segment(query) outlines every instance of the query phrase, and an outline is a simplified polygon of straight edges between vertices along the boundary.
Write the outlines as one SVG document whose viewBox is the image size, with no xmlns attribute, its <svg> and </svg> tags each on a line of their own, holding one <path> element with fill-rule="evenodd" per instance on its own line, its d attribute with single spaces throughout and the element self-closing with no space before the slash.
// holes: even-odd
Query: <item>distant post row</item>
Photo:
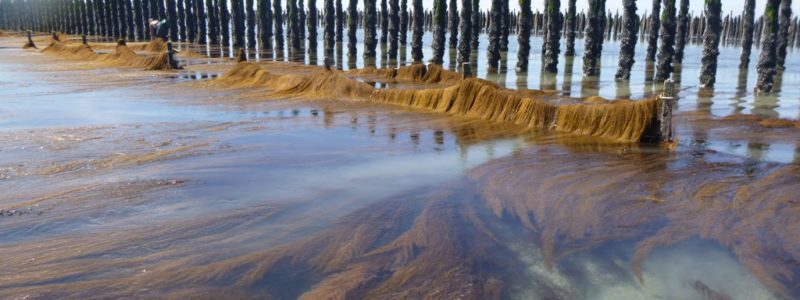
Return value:
<svg viewBox="0 0 800 300">
<path fill-rule="evenodd" d="M 562 36 L 565 40 L 564 55 L 574 57 L 576 37 L 584 38 L 583 74 L 597 77 L 604 40 L 620 40 L 620 58 L 615 78 L 620 81 L 629 80 L 637 41 L 647 42 L 645 61 L 654 71 L 645 80 L 661 82 L 671 77 L 675 65 L 683 62 L 685 45 L 692 42 L 703 43 L 700 84 L 709 87 L 714 85 L 720 44 L 741 46 L 740 68 L 748 68 L 753 44 L 760 46 L 756 91 L 770 93 L 774 76 L 784 69 L 788 47 L 798 47 L 800 22 L 792 17 L 791 0 L 767 0 L 763 17 L 755 18 L 755 0 L 746 0 L 741 14 L 721 16 L 722 0 L 704 0 L 704 10 L 699 16 L 689 13 L 689 0 L 654 0 L 642 16 L 637 16 L 637 0 L 623 0 L 623 13 L 606 11 L 606 0 L 588 0 L 588 11 L 576 12 L 576 0 L 569 0 L 566 8 L 562 10 L 560 0 L 544 0 L 545 12 L 532 12 L 532 0 L 519 0 L 520 11 L 509 11 L 509 0 L 492 0 L 489 9 L 481 8 L 478 0 L 433 0 L 433 10 L 424 10 L 422 0 L 389 0 L 360 0 L 364 10 L 358 10 L 359 0 L 349 0 L 345 7 L 342 0 L 324 0 L 322 11 L 318 11 L 316 0 L 287 0 L 283 8 L 281 1 L 255 0 L 0 0 L 0 27 L 13 30 L 60 31 L 70 34 L 82 34 L 141 40 L 151 39 L 150 20 L 167 20 L 169 40 L 255 49 L 256 47 L 277 53 L 288 49 L 290 56 L 304 53 L 306 38 L 310 49 L 316 49 L 318 26 L 322 26 L 326 62 L 331 61 L 336 43 L 343 43 L 346 34 L 348 52 L 354 56 L 357 42 L 357 28 L 364 29 L 364 58 L 376 58 L 378 41 L 388 44 L 388 51 L 382 55 L 392 66 L 398 64 L 398 45 L 406 45 L 411 30 L 411 57 L 414 62 L 423 62 L 423 31 L 433 31 L 431 63 L 442 64 L 445 48 L 457 49 L 457 63 L 469 62 L 473 50 L 478 49 L 480 33 L 488 33 L 488 63 L 490 72 L 500 70 L 500 53 L 508 50 L 509 34 L 516 33 L 519 45 L 517 71 L 527 71 L 530 52 L 530 36 L 543 36 L 542 72 L 557 73 Z"/>
</svg>

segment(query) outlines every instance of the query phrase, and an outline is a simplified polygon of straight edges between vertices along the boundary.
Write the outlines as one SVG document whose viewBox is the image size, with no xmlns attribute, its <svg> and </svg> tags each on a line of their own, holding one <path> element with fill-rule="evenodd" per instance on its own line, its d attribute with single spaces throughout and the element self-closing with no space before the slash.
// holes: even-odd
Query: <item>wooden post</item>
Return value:
<svg viewBox="0 0 800 300">
<path fill-rule="evenodd" d="M 167 44 L 168 64 L 174 69 L 180 69 L 180 67 L 174 57 L 174 49 L 171 41 L 168 41 Z"/>
<path fill-rule="evenodd" d="M 461 66 L 462 70 L 461 71 L 462 75 L 462 79 L 465 79 L 473 76 L 472 73 L 470 63 L 467 61 L 463 62 L 462 62 Z"/>
<path fill-rule="evenodd" d="M 83 34 L 82 37 L 82 44 L 87 45 L 88 45 L 88 43 L 87 38 L 85 34 Z"/>
<path fill-rule="evenodd" d="M 27 44 L 22 48 L 26 49 L 28 48 L 32 48 L 36 49 L 36 46 L 32 39 L 32 34 L 31 30 L 28 30 L 27 32 L 28 40 Z"/>
<path fill-rule="evenodd" d="M 246 54 L 244 49 L 243 48 L 239 48 L 237 52 L 236 59 L 236 61 L 237 63 L 242 62 L 246 62 L 247 60 Z"/>
<path fill-rule="evenodd" d="M 674 82 L 671 78 L 664 81 L 664 90 L 660 98 L 661 102 L 659 114 L 658 116 L 660 125 L 659 132 L 659 138 L 658 142 L 673 142 L 672 117 L 674 103 L 675 97 L 676 99 Z"/>
</svg>

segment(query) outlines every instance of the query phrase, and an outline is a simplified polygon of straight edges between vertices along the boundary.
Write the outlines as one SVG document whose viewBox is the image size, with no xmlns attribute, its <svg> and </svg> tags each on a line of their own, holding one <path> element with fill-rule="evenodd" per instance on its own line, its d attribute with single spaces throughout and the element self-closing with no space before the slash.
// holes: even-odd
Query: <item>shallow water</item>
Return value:
<svg viewBox="0 0 800 300">
<path fill-rule="evenodd" d="M 797 129 L 761 129 L 749 123 L 717 119 L 732 112 L 797 117 L 797 96 L 786 90 L 772 105 L 760 106 L 760 100 L 718 92 L 711 99 L 697 97 L 697 88 L 685 83 L 676 117 L 679 145 L 675 152 L 644 145 L 631 145 L 422 112 L 384 105 L 335 101 L 267 101 L 246 91 L 201 87 L 203 74 L 219 74 L 233 64 L 222 60 L 192 58 L 184 71 L 150 73 L 127 69 L 98 69 L 11 47 L 0 50 L 0 190 L 0 250 L 0 294 L 4 297 L 204 297 L 343 298 L 672 299 L 767 299 L 798 298 L 800 221 Z M 613 57 L 605 57 L 599 91 L 580 90 L 578 57 L 569 94 L 616 97 Z M 633 98 L 650 95 L 640 76 L 631 84 Z M 512 72 L 489 77 L 517 88 L 517 76 Z M 731 91 L 738 83 L 718 77 L 718 91 Z M 688 63 L 697 54 L 687 54 L 684 79 L 699 68 Z M 526 86 L 538 89 L 540 80 L 532 71 Z M 536 69 L 539 50 L 534 47 L 530 69 Z M 607 56 L 613 56 L 614 43 L 606 43 Z M 0 39 L 0 44 L 16 45 L 16 40 Z M 556 87 L 564 92 L 562 74 Z M 478 75 L 486 75 L 485 68 L 478 64 Z M 796 78 L 784 76 L 784 87 Z"/>
<path fill-rule="evenodd" d="M 749 68 L 743 71 L 738 68 L 741 47 L 734 41 L 721 43 L 716 86 L 712 89 L 701 89 L 698 84 L 702 46 L 698 39 L 687 44 L 683 64 L 676 66 L 675 77 L 679 91 L 676 109 L 685 112 L 703 112 L 715 117 L 743 115 L 756 115 L 769 118 L 800 119 L 800 91 L 782 88 L 800 84 L 800 75 L 792 70 L 800 70 L 800 58 L 794 48 L 790 48 L 786 61 L 787 71 L 776 76 L 776 92 L 770 95 L 756 96 L 753 91 L 757 76 L 756 69 L 760 49 L 754 46 Z M 532 36 L 528 72 L 521 73 L 516 71 L 518 41 L 513 34 L 509 37 L 509 51 L 501 54 L 500 70 L 496 74 L 488 71 L 487 34 L 481 34 L 477 53 L 473 50 L 471 62 L 478 77 L 485 78 L 512 89 L 538 89 L 559 90 L 562 95 L 576 97 L 600 96 L 609 99 L 639 99 L 653 97 L 660 94 L 663 87 L 659 84 L 645 80 L 648 67 L 645 58 L 647 43 L 640 40 L 635 53 L 636 62 L 631 71 L 632 76 L 630 82 L 618 83 L 614 78 L 618 63 L 619 45 L 618 40 L 608 39 L 603 43 L 600 77 L 584 78 L 582 70 L 583 39 L 577 38 L 575 44 L 576 57 L 567 58 L 562 54 L 559 58 L 559 74 L 549 75 L 540 72 L 543 40 L 541 36 Z M 337 68 L 346 70 L 352 67 L 362 68 L 366 65 L 386 67 L 385 53 L 387 44 L 378 43 L 378 55 L 373 63 L 365 61 L 363 54 L 363 31 L 359 29 L 357 35 L 357 51 L 354 60 L 350 60 L 345 38 L 344 45 L 337 43 L 335 54 Z M 766 147 L 758 159 L 781 162 L 796 162 L 800 147 L 782 144 Z M 301 60 L 307 64 L 324 65 L 323 34 L 319 31 L 316 51 L 305 50 Z M 741 141 L 727 140 L 709 144 L 710 149 L 741 155 L 750 155 L 750 152 L 735 151 L 729 150 Z M 432 57 L 432 32 L 426 31 L 423 36 L 423 52 L 425 62 Z M 266 52 L 258 47 L 247 54 L 257 60 L 272 60 L 279 56 L 271 51 Z M 409 46 L 400 46 L 399 60 L 394 66 L 412 63 L 409 33 Z M 232 50 L 208 46 L 199 50 L 213 56 L 232 56 Z M 449 48 L 445 51 L 443 67 L 454 69 L 455 50 Z M 286 47 L 281 57 L 286 61 L 291 61 Z M 565 40 L 562 36 L 561 49 L 565 48 Z M 308 42 L 305 38 L 303 45 L 308 47 Z"/>
</svg>

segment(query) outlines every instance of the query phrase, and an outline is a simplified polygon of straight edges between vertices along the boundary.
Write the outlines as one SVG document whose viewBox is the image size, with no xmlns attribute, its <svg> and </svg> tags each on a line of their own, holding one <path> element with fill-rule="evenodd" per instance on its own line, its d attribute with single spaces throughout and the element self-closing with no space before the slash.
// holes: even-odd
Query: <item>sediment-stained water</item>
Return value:
<svg viewBox="0 0 800 300">
<path fill-rule="evenodd" d="M 180 55 L 185 71 L 152 71 L 108 66 L 20 49 L 23 38 L 1 38 L 0 43 L 0 190 L 0 296 L 10 298 L 106 298 L 110 297 L 157 298 L 395 299 L 400 298 L 469 299 L 790 299 L 800 297 L 800 227 L 798 130 L 787 126 L 771 127 L 773 117 L 796 118 L 798 104 L 793 91 L 785 89 L 771 102 L 741 91 L 735 78 L 718 78 L 716 93 L 684 87 L 675 117 L 677 149 L 544 130 L 375 102 L 338 100 L 273 99 L 263 89 L 222 84 L 233 60 Z M 616 58 L 613 45 L 607 47 L 599 84 L 584 84 L 577 78 L 559 76 L 552 89 L 532 72 L 522 86 L 559 90 L 561 95 L 618 97 L 611 70 Z M 320 69 L 282 63 L 262 62 L 257 65 L 276 74 L 312 74 Z M 362 77 L 362 81 L 376 80 L 378 88 L 416 89 L 433 85 Z M 637 98 L 659 92 L 634 77 L 628 95 Z M 515 88 L 519 77 L 512 72 L 487 77 Z M 689 46 L 683 75 L 697 69 L 689 63 L 700 49 Z M 538 50 L 534 47 L 531 71 L 535 69 Z M 785 86 L 795 76 L 783 75 Z M 488 75 L 478 64 L 478 76 Z"/>
</svg>

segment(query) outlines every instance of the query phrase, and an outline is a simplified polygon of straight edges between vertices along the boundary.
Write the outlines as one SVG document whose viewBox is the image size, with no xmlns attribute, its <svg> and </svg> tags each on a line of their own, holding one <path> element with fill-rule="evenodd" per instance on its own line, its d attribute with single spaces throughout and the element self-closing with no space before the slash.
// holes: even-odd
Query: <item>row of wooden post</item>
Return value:
<svg viewBox="0 0 800 300">
<path fill-rule="evenodd" d="M 752 43 L 762 48 L 757 91 L 771 91 L 772 76 L 785 67 L 786 48 L 798 46 L 800 27 L 797 18 L 791 18 L 791 0 L 768 0 L 764 16 L 756 19 L 753 14 L 755 0 L 746 0 L 744 11 L 739 15 L 721 16 L 721 0 L 706 0 L 704 12 L 695 16 L 688 12 L 689 0 L 652 0 L 649 10 L 641 16 L 635 15 L 637 1 L 623 1 L 623 14 L 607 12 L 604 0 L 589 0 L 588 11 L 575 13 L 576 0 L 570 0 L 563 13 L 558 0 L 545 0 L 545 12 L 532 12 L 530 0 L 519 1 L 522 9 L 518 12 L 509 10 L 509 0 L 492 0 L 490 8 L 481 8 L 479 0 L 461 0 L 461 13 L 457 13 L 458 0 L 434 0 L 432 11 L 424 11 L 421 0 L 379 0 L 350 0 L 346 11 L 342 0 L 324 0 L 323 12 L 317 12 L 316 0 L 287 0 L 284 8 L 280 1 L 262 0 L 0 0 L 0 27 L 13 30 L 62 31 L 71 34 L 83 34 L 135 40 L 150 39 L 149 20 L 169 20 L 170 40 L 227 45 L 231 43 L 236 48 L 255 48 L 260 44 L 261 49 L 282 51 L 285 44 L 291 53 L 303 54 L 307 37 L 311 47 L 316 45 L 318 24 L 324 27 L 326 56 L 331 56 L 335 43 L 343 43 L 346 27 L 350 52 L 355 53 L 356 28 L 364 28 L 365 57 L 376 57 L 377 40 L 390 45 L 386 59 L 397 63 L 397 44 L 407 45 L 407 32 L 411 32 L 411 55 L 414 62 L 422 62 L 422 34 L 424 30 L 434 31 L 432 63 L 441 63 L 445 47 L 458 48 L 458 63 L 468 62 L 472 51 L 479 46 L 478 36 L 482 31 L 489 34 L 489 70 L 499 69 L 500 52 L 508 50 L 509 34 L 516 33 L 519 37 L 520 47 L 518 71 L 526 71 L 531 35 L 543 35 L 543 71 L 554 73 L 558 71 L 561 37 L 566 37 L 566 56 L 574 55 L 574 38 L 583 36 L 585 40 L 583 73 L 587 76 L 598 76 L 603 40 L 621 39 L 620 62 L 616 78 L 628 81 L 636 39 L 647 42 L 646 62 L 653 62 L 655 71 L 647 80 L 663 81 L 671 76 L 673 65 L 683 61 L 683 49 L 687 43 L 702 43 L 704 48 L 700 85 L 713 86 L 716 74 L 716 63 L 719 44 L 742 44 L 741 68 L 748 67 Z M 357 11 L 357 1 L 363 1 L 364 11 Z"/>
</svg>

